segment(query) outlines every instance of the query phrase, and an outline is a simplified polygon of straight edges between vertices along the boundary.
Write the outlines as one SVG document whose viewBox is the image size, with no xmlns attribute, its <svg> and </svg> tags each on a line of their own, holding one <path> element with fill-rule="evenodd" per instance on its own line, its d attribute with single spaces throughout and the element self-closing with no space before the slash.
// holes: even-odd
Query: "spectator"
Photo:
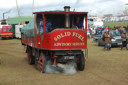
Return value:
<svg viewBox="0 0 128 85">
<path fill-rule="evenodd" d="M 105 28 L 104 27 L 103 25 L 101 28 L 102 33 L 103 32 Z"/>
<path fill-rule="evenodd" d="M 110 38 L 109 37 L 110 41 L 109 46 L 109 50 L 111 50 L 111 40 L 114 39 L 110 31 L 108 31 L 108 35 Z"/>
<path fill-rule="evenodd" d="M 116 34 L 120 33 L 119 32 L 119 30 L 117 29 L 115 29 Z"/>
<path fill-rule="evenodd" d="M 105 40 L 105 45 L 104 50 L 106 47 L 109 51 L 110 49 L 110 42 L 111 44 L 110 38 L 110 34 L 109 36 L 107 29 L 104 34 Z"/>
<path fill-rule="evenodd" d="M 118 28 L 116 27 L 118 26 L 114 26 L 114 29 Z"/>
<path fill-rule="evenodd" d="M 91 37 L 92 37 L 92 30 L 90 28 L 88 29 Z"/>
<path fill-rule="evenodd" d="M 122 33 L 123 29 L 122 30 L 121 26 L 120 26 L 117 28 L 120 34 Z"/>
<path fill-rule="evenodd" d="M 87 33 L 87 38 L 90 38 L 90 33 L 88 28 Z"/>
<path fill-rule="evenodd" d="M 92 39 L 94 35 L 95 35 L 96 31 L 93 27 L 92 32 Z"/>
<path fill-rule="evenodd" d="M 126 35 L 126 47 L 128 51 L 128 32 Z"/>
<path fill-rule="evenodd" d="M 107 28 L 109 28 L 108 24 L 106 27 Z"/>
<path fill-rule="evenodd" d="M 106 28 L 104 29 L 108 31 L 110 29 Z"/>
<path fill-rule="evenodd" d="M 126 26 L 122 26 L 124 27 L 122 28 L 126 30 L 127 27 Z"/>
<path fill-rule="evenodd" d="M 126 28 L 126 32 L 128 33 L 128 25 Z"/>
<path fill-rule="evenodd" d="M 101 28 L 97 28 L 96 33 L 97 34 L 102 34 L 102 32 Z"/>
<path fill-rule="evenodd" d="M 123 50 L 123 47 L 126 47 L 126 33 L 123 29 L 121 32 L 122 43 L 121 50 Z"/>
<path fill-rule="evenodd" d="M 127 27 L 125 26 L 123 26 L 123 28 L 125 31 L 126 33 Z"/>
</svg>

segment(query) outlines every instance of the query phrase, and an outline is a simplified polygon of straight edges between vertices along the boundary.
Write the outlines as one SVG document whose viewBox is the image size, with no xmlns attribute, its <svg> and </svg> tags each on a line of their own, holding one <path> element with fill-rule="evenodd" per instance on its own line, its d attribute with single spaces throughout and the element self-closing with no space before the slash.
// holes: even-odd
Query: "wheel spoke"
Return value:
<svg viewBox="0 0 128 85">
<path fill-rule="evenodd" d="M 40 55 L 38 62 L 39 66 L 39 67 L 42 72 L 43 69 L 43 56 L 41 52 Z"/>
</svg>

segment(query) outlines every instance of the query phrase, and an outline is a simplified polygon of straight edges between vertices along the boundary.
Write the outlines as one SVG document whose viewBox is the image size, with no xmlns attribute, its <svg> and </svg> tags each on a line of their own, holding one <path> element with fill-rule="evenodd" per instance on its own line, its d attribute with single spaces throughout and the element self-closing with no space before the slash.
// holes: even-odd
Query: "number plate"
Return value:
<svg viewBox="0 0 128 85">
<path fill-rule="evenodd" d="M 68 60 L 69 59 L 74 59 L 74 56 L 64 56 L 64 59 Z"/>
<path fill-rule="evenodd" d="M 117 43 L 118 45 L 122 45 L 122 43 Z"/>
</svg>

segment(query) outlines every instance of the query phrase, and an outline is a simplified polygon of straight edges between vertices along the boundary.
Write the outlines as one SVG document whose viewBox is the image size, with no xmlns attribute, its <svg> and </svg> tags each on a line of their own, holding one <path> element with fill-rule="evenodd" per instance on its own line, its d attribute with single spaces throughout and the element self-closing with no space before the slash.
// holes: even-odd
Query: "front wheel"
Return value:
<svg viewBox="0 0 128 85">
<path fill-rule="evenodd" d="M 46 58 L 44 54 L 42 53 L 44 52 L 40 52 L 40 53 L 38 61 L 38 69 L 43 73 L 47 72 L 46 71 Z"/>
</svg>

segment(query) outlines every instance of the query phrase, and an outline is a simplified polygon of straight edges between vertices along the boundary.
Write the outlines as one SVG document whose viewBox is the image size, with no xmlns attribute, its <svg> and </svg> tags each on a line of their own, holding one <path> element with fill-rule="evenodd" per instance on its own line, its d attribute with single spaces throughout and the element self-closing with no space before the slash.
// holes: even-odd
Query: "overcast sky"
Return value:
<svg viewBox="0 0 128 85">
<path fill-rule="evenodd" d="M 105 14 L 113 14 L 115 16 L 119 14 L 123 14 L 123 11 L 127 5 L 124 4 L 128 3 L 128 0 L 34 0 L 34 11 L 41 11 L 58 10 L 63 10 L 63 7 L 66 6 L 70 6 L 72 11 L 74 8 L 77 11 L 83 11 L 90 12 L 88 13 L 92 15 L 103 16 Z M 5 14 L 5 18 L 16 16 L 18 16 L 18 14 L 16 4 L 16 0 L 0 0 L 0 19 L 4 18 L 3 17 L 3 13 L 5 12 L 9 12 Z M 20 10 L 20 15 L 23 16 L 31 16 L 32 14 L 32 8 L 33 0 L 17 0 L 18 6 Z"/>
</svg>

